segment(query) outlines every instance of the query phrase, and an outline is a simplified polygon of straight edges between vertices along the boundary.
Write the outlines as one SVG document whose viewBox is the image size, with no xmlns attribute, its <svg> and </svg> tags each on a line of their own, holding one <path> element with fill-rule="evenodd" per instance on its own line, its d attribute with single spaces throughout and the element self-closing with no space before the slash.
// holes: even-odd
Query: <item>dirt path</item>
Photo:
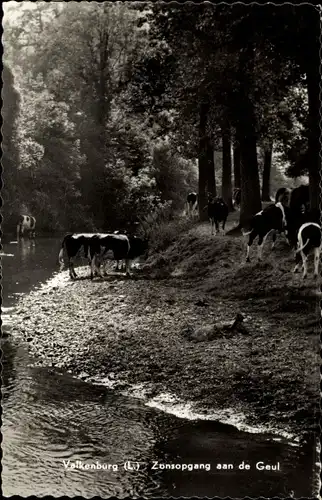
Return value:
<svg viewBox="0 0 322 500">
<path fill-rule="evenodd" d="M 165 250 L 152 256 L 144 269 L 129 280 L 117 272 L 104 279 L 70 281 L 67 272 L 60 273 L 47 285 L 23 298 L 14 317 L 14 335 L 22 337 L 39 364 L 65 369 L 87 380 L 102 380 L 120 390 L 136 386 L 144 389 L 146 399 L 170 394 L 180 402 L 188 402 L 198 414 L 214 414 L 224 421 L 223 415 L 241 417 L 246 424 L 299 435 L 315 429 L 319 398 L 319 333 L 316 324 L 316 299 L 313 292 L 316 286 L 309 282 L 304 288 L 299 279 L 289 275 L 290 256 L 284 256 L 285 249 L 281 244 L 274 259 L 260 265 L 255 263 L 247 266 L 243 263 L 243 240 L 220 235 L 211 238 L 209 224 L 200 224 L 187 231 Z M 244 331 L 228 331 L 225 324 L 231 324 L 239 311 L 244 315 Z M 80 277 L 88 276 L 88 269 L 81 268 Z"/>
</svg>

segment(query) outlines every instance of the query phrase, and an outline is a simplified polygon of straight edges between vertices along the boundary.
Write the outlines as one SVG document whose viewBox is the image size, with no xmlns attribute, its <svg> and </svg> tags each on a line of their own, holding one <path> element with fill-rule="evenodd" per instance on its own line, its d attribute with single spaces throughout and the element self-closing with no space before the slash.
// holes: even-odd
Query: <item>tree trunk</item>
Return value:
<svg viewBox="0 0 322 500">
<path fill-rule="evenodd" d="M 257 146 L 256 125 L 256 120 L 253 102 L 250 97 L 252 93 L 253 81 L 254 55 L 254 44 L 251 36 L 247 46 L 241 55 L 240 61 L 239 102 L 236 128 L 237 132 L 237 139 L 240 145 L 241 161 L 241 205 L 239 226 L 243 227 L 247 226 L 249 221 L 254 214 L 261 210 L 260 186 L 256 146 Z"/>
<path fill-rule="evenodd" d="M 262 193 L 262 201 L 270 201 L 270 181 L 271 173 L 272 157 L 272 153 L 273 145 L 271 141 L 264 149 L 264 165 L 263 170 Z"/>
<path fill-rule="evenodd" d="M 241 184 L 240 175 L 240 165 L 241 161 L 240 156 L 240 147 L 238 142 L 236 141 L 234 145 L 233 157 L 234 175 L 234 188 L 240 188 L 240 182 Z"/>
<path fill-rule="evenodd" d="M 321 168 L 319 152 L 320 152 L 320 108 L 321 104 L 319 96 L 319 86 L 321 78 L 319 70 L 320 69 L 319 48 L 319 24 L 318 13 L 316 13 L 316 18 L 312 24 L 312 37 L 309 47 L 306 72 L 308 96 L 309 118 L 308 156 L 309 181 L 310 191 L 310 203 L 311 209 L 316 209 L 320 207 L 321 199 Z"/>
<path fill-rule="evenodd" d="M 232 184 L 231 175 L 232 171 L 231 150 L 231 134 L 230 125 L 226 124 L 222 126 L 222 196 L 226 204 L 228 205 L 229 211 L 233 211 L 232 200 Z"/>
<path fill-rule="evenodd" d="M 211 193 L 214 196 L 218 195 L 217 194 L 216 184 L 215 173 L 214 152 L 213 145 L 211 139 L 207 138 L 207 192 Z"/>
<path fill-rule="evenodd" d="M 207 204 L 207 195 L 208 173 L 208 141 L 206 127 L 207 129 L 207 121 L 209 105 L 206 99 L 201 104 L 200 110 L 199 129 L 199 141 L 198 164 L 199 175 L 198 186 L 198 196 L 199 216 L 201 221 L 208 220 L 207 211 L 203 209 Z"/>
</svg>

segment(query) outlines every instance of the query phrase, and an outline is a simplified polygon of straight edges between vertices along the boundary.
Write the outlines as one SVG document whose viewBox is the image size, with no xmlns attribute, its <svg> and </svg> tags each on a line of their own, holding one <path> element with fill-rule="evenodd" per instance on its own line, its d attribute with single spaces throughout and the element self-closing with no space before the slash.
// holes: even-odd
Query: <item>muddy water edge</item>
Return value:
<svg viewBox="0 0 322 500">
<path fill-rule="evenodd" d="M 203 380 L 205 370 L 211 373 L 204 360 L 204 351 L 195 344 L 187 344 L 177 332 L 205 316 L 216 321 L 223 320 L 227 313 L 227 303 L 218 304 L 215 312 L 200 316 L 200 307 L 191 307 L 199 298 L 190 293 L 188 301 L 185 293 L 177 295 L 175 283 L 147 281 L 139 278 L 130 283 L 115 274 L 101 283 L 82 279 L 77 283 L 70 282 L 66 273 L 55 275 L 47 285 L 41 286 L 55 272 L 60 240 L 50 239 L 36 242 L 35 248 L 20 248 L 14 244 L 5 246 L 3 260 L 3 331 L 10 336 L 2 340 L 3 362 L 3 492 L 7 497 L 14 494 L 102 496 L 232 496 L 287 496 L 294 492 L 294 496 L 313 496 L 316 489 L 316 479 L 313 472 L 316 459 L 315 442 L 296 440 L 294 429 L 287 429 L 292 439 L 271 432 L 252 434 L 207 419 L 214 408 L 222 421 L 238 422 L 237 415 L 248 414 L 249 428 L 263 423 L 253 418 L 246 404 L 232 405 L 228 393 L 216 384 L 217 394 L 211 397 Z M 91 471 L 67 468 L 78 461 L 114 465 L 114 469 Z M 129 460 L 140 463 L 139 471 L 124 471 L 124 463 Z M 279 464 L 279 470 L 257 470 L 260 462 L 273 465 Z M 177 395 L 177 400 L 167 405 L 167 398 L 158 397 L 163 392 Z M 230 339 L 233 362 L 238 339 Z M 195 464 L 195 470 L 180 470 L 180 464 Z M 176 464 L 176 469 L 165 469 L 165 464 Z M 141 388 L 140 394 L 131 391 L 131 387 Z M 250 469 L 240 468 L 241 463 L 249 464 Z M 189 383 L 193 369 L 194 387 Z M 196 466 L 209 464 L 209 470 Z M 158 406 L 179 416 L 159 410 Z M 218 464 L 232 466 L 219 469 Z M 179 383 L 176 374 L 179 370 L 181 374 Z M 184 405 L 188 400 L 190 413 Z M 139 347 L 143 355 L 137 357 Z M 178 315 L 183 318 L 178 326 Z M 80 272 L 85 279 L 87 271 Z M 185 357 L 186 364 L 178 362 Z"/>
</svg>

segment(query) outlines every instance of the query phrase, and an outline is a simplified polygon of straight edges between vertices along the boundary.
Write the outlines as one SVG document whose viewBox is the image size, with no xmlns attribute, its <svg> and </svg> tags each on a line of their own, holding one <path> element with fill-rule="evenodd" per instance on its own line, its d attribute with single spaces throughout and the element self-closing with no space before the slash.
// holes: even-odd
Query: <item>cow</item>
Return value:
<svg viewBox="0 0 322 500">
<path fill-rule="evenodd" d="M 309 211 L 310 207 L 310 202 L 309 185 L 301 185 L 298 187 L 293 189 L 290 196 L 290 200 L 289 205 L 290 209 L 294 212 L 302 213 L 303 214 Z"/>
<path fill-rule="evenodd" d="M 196 192 L 189 192 L 187 196 L 187 198 L 186 202 L 187 208 L 186 212 L 189 217 L 193 216 L 196 211 L 197 206 L 198 202 L 198 196 Z"/>
<path fill-rule="evenodd" d="M 302 225 L 306 223 L 315 223 L 319 224 L 321 219 L 321 214 L 319 209 L 308 210 L 303 213 L 297 209 L 293 210 L 289 208 L 287 212 L 287 237 L 291 248 L 296 248 L 298 243 L 298 236 L 299 230 Z"/>
<path fill-rule="evenodd" d="M 214 224 L 216 229 L 216 233 L 219 232 L 219 222 L 222 222 L 222 228 L 224 232 L 226 220 L 228 216 L 229 210 L 228 206 L 221 197 L 215 197 L 212 195 L 208 194 L 208 203 L 206 207 L 208 211 L 208 216 L 210 220 L 211 224 L 211 235 L 214 235 Z"/>
<path fill-rule="evenodd" d="M 25 230 L 28 234 L 30 239 L 31 238 L 35 238 L 35 234 L 36 218 L 30 215 L 20 215 L 18 220 L 17 229 L 17 239 L 18 241 L 20 237 L 23 237 Z"/>
<path fill-rule="evenodd" d="M 250 252 L 250 248 L 256 237 L 258 236 L 258 260 L 262 261 L 262 252 L 265 241 L 269 233 L 274 230 L 282 232 L 286 229 L 287 223 L 285 209 L 281 202 L 277 202 L 276 204 L 271 204 L 253 216 L 250 223 L 250 231 L 244 233 L 244 236 L 249 235 L 249 240 L 247 245 L 246 262 L 250 262 L 249 254 Z"/>
<path fill-rule="evenodd" d="M 71 278 L 74 279 L 77 277 L 74 267 L 73 260 L 83 247 L 85 259 L 86 257 L 90 263 L 90 258 L 89 253 L 90 243 L 92 239 L 96 234 L 94 233 L 77 233 L 75 234 L 69 234 L 64 237 L 59 255 L 60 271 L 64 270 L 64 261 L 63 257 L 65 251 L 67 255 L 69 272 Z"/>
<path fill-rule="evenodd" d="M 290 190 L 287 188 L 282 187 L 284 188 L 280 188 L 276 191 L 275 198 L 275 204 L 279 203 L 280 202 L 283 206 L 287 223 L 288 224 L 289 223 L 288 218 L 289 210 Z M 270 248 L 274 249 L 275 247 L 278 230 L 273 230 L 272 241 L 272 247 Z M 282 233 L 285 237 L 286 238 L 287 227 L 284 227 Z M 286 243 L 290 244 L 288 238 Z"/>
<path fill-rule="evenodd" d="M 107 235 L 98 235 L 91 239 L 89 250 L 91 262 L 91 278 L 93 278 L 96 271 L 100 277 L 103 277 L 100 268 L 100 263 L 108 258 L 112 258 L 119 262 L 125 260 L 126 275 L 130 277 L 130 272 L 131 262 L 135 259 L 141 256 L 146 257 L 148 252 L 148 238 L 143 239 L 136 236 L 132 236 L 123 234 L 109 234 Z M 104 273 L 106 273 L 104 263 Z"/>
<path fill-rule="evenodd" d="M 232 198 L 232 204 L 234 209 L 240 209 L 241 201 L 241 189 L 239 188 L 235 188 L 233 189 Z"/>
<path fill-rule="evenodd" d="M 309 253 L 313 250 L 314 256 L 314 277 L 317 277 L 318 275 L 319 264 L 322 246 L 321 226 L 313 221 L 302 224 L 298 232 L 297 241 L 298 239 L 298 247 L 296 251 L 296 265 L 292 272 L 296 273 L 302 261 L 303 273 L 302 278 L 305 279 L 307 275 L 307 261 Z"/>
</svg>

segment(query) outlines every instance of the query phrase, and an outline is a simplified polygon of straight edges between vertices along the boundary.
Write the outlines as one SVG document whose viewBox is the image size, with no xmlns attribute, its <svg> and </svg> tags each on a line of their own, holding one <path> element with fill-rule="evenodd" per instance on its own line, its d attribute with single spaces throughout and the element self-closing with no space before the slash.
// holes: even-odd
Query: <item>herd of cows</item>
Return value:
<svg viewBox="0 0 322 500">
<path fill-rule="evenodd" d="M 125 261 L 126 274 L 130 276 L 130 270 L 131 262 L 141 256 L 146 258 L 148 253 L 148 238 L 142 238 L 132 235 L 126 234 L 125 231 L 121 235 L 120 231 L 116 231 L 110 234 L 106 233 L 91 233 L 69 234 L 64 238 L 59 255 L 60 269 L 64 269 L 64 251 L 67 256 L 70 276 L 73 280 L 76 276 L 73 260 L 83 247 L 85 257 L 88 259 L 91 271 L 91 279 L 96 275 L 103 277 L 101 270 L 101 265 L 103 262 L 103 271 L 106 275 L 106 260 L 112 258 L 117 261 L 117 270 L 119 267 L 119 263 Z"/>
<path fill-rule="evenodd" d="M 258 259 L 261 260 L 263 247 L 268 235 L 273 232 L 273 248 L 275 244 L 277 233 L 282 234 L 287 240 L 290 248 L 295 249 L 295 257 L 296 263 L 293 273 L 298 270 L 302 261 L 303 273 L 303 278 L 307 277 L 307 261 L 309 253 L 314 253 L 314 277 L 318 276 L 319 263 L 322 245 L 320 218 L 320 210 L 310 210 L 309 193 L 309 187 L 305 184 L 294 189 L 280 188 L 276 193 L 274 202 L 253 216 L 249 223 L 249 230 L 242 233 L 248 237 L 246 256 L 246 262 L 250 262 L 250 249 L 255 239 L 258 238 Z M 141 238 L 125 231 L 116 231 L 112 233 L 79 233 L 69 234 L 64 237 L 59 255 L 60 270 L 64 269 L 64 254 L 67 258 L 70 277 L 74 280 L 77 276 L 74 267 L 74 259 L 83 248 L 84 255 L 88 260 L 90 267 L 91 279 L 96 275 L 102 277 L 101 267 L 103 263 L 103 271 L 106 275 L 106 263 L 108 258 L 116 260 L 118 270 L 120 262 L 125 262 L 126 275 L 130 275 L 131 262 L 140 257 L 146 258 L 148 254 L 148 237 Z M 214 235 L 214 225 L 217 233 L 221 222 L 223 231 L 229 214 L 229 208 L 222 198 L 209 195 L 207 205 L 203 208 L 208 210 L 208 216 L 211 223 L 211 234 Z M 36 219 L 29 215 L 21 215 L 17 227 L 17 238 L 23 237 L 26 232 L 31 238 L 35 238 L 35 231 Z M 190 191 L 186 199 L 186 212 L 190 217 L 195 213 L 198 205 L 198 194 Z M 241 200 L 241 189 L 235 189 L 233 193 L 233 208 L 239 207 Z"/>
<path fill-rule="evenodd" d="M 292 272 L 297 272 L 302 260 L 303 278 L 307 277 L 307 262 L 308 256 L 312 251 L 314 255 L 314 277 L 318 276 L 320 257 L 322 246 L 320 215 L 320 210 L 310 210 L 309 186 L 302 185 L 292 190 L 284 188 L 277 189 L 274 202 L 253 216 L 249 223 L 249 231 L 243 233 L 244 237 L 249 235 L 246 253 L 246 262 L 250 262 L 250 249 L 256 238 L 258 238 L 258 260 L 262 260 L 262 253 L 264 244 L 269 234 L 273 232 L 273 243 L 272 248 L 274 248 L 277 234 L 279 233 L 285 236 L 290 247 L 295 250 L 296 265 Z M 221 221 L 223 230 L 230 210 L 222 198 L 208 195 L 208 203 L 206 207 L 211 224 L 211 234 L 214 234 L 214 224 L 217 232 Z M 186 211 L 189 216 L 195 214 L 198 204 L 198 193 L 192 192 L 187 195 L 187 207 Z M 233 208 L 239 207 L 241 202 L 241 190 L 236 188 L 233 193 Z"/>
</svg>

